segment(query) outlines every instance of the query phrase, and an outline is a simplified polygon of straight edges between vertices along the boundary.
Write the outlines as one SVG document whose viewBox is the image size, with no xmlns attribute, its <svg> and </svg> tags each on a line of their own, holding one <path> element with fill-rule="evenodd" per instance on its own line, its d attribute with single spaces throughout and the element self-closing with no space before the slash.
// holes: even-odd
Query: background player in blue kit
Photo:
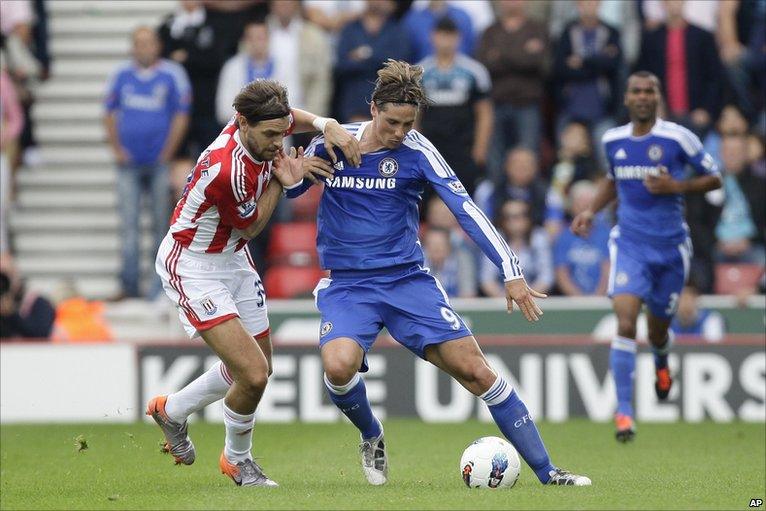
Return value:
<svg viewBox="0 0 766 511">
<path fill-rule="evenodd" d="M 574 475 L 553 465 L 528 410 L 509 383 L 495 373 L 486 360 L 470 330 L 453 308 L 439 282 L 423 266 L 423 255 L 418 238 L 418 205 L 426 183 L 431 184 L 481 250 L 503 271 L 509 313 L 515 302 L 529 321 L 537 321 L 542 313 L 534 299 L 546 297 L 528 287 L 515 255 L 465 191 L 462 184 L 431 143 L 412 128 L 419 108 L 427 102 L 421 82 L 423 68 L 390 59 L 379 72 L 370 108 L 373 120 L 344 126 L 358 138 L 363 155 L 361 167 L 356 168 L 326 152 L 322 137 L 315 138 L 305 155 L 334 161 L 335 175 L 326 179 L 318 216 L 318 250 L 322 267 L 331 270 L 331 279 L 322 279 L 314 292 L 321 315 L 320 343 L 326 383 L 331 399 L 361 432 L 362 467 L 369 483 L 377 485 L 386 483 L 388 466 L 382 425 L 372 412 L 360 372 L 367 371 L 366 354 L 384 325 L 398 342 L 451 375 L 468 390 L 485 401 L 497 425 L 544 484 L 590 485 L 588 477 Z M 311 183 L 307 180 L 286 192 L 290 198 L 301 194 Z"/>
<path fill-rule="evenodd" d="M 668 367 L 668 355 L 672 342 L 668 329 L 678 304 L 678 300 L 689 271 L 691 245 L 684 219 L 683 193 L 702 193 L 721 187 L 721 179 L 713 158 L 704 152 L 700 140 L 684 127 L 658 118 L 657 112 L 661 99 L 659 79 L 651 73 L 639 71 L 629 77 L 624 102 L 630 114 L 631 123 L 607 131 L 603 137 L 604 151 L 609 163 L 608 179 L 602 181 L 589 208 L 574 219 L 571 227 L 574 232 L 584 236 L 588 234 L 595 214 L 617 198 L 617 224 L 612 230 L 609 243 L 610 263 L 609 292 L 618 321 L 618 333 L 611 346 L 610 363 L 616 386 L 618 408 L 615 417 L 617 439 L 624 442 L 632 439 L 635 434 L 632 403 L 636 346 L 636 321 L 643 302 L 647 305 L 648 334 L 654 355 L 656 370 L 655 390 L 660 401 L 666 399 L 673 382 Z M 692 167 L 697 176 L 684 180 L 687 165 Z"/>
</svg>

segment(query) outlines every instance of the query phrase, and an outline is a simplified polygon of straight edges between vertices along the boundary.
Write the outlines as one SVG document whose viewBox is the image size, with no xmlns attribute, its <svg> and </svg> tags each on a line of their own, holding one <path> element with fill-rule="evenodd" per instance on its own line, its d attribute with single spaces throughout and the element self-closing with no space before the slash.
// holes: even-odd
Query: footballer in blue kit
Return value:
<svg viewBox="0 0 766 511">
<path fill-rule="evenodd" d="M 608 179 L 602 181 L 589 208 L 573 220 L 572 229 L 576 234 L 587 235 L 597 212 L 617 198 L 617 224 L 610 233 L 609 250 L 611 263 L 608 289 L 618 321 L 618 332 L 611 346 L 610 363 L 616 387 L 618 406 L 615 418 L 617 440 L 626 442 L 635 436 L 632 402 L 636 347 L 636 321 L 643 303 L 647 309 L 649 340 L 654 354 L 656 373 L 655 391 L 659 400 L 666 400 L 673 382 L 668 366 L 668 354 L 672 344 L 669 327 L 677 308 L 679 297 L 688 275 L 692 248 L 684 218 L 684 193 L 702 193 L 721 187 L 721 178 L 714 160 L 703 149 L 698 137 L 682 126 L 659 118 L 657 112 L 661 99 L 659 80 L 651 73 L 639 71 L 629 77 L 624 102 L 630 114 L 631 123 L 606 131 L 602 140 L 609 165 Z M 695 177 L 684 179 L 687 166 L 695 171 Z"/>
<path fill-rule="evenodd" d="M 509 383 L 496 373 L 488 364 L 469 328 L 453 309 L 440 283 L 423 266 L 424 258 L 418 237 L 419 221 L 418 208 L 425 185 L 432 185 L 468 234 L 505 275 L 508 312 L 515 302 L 529 321 L 537 321 L 542 313 L 534 299 L 546 296 L 527 287 L 518 260 L 489 220 L 470 198 L 459 179 L 430 142 L 412 128 L 419 108 L 427 102 L 421 81 L 423 68 L 390 59 L 379 72 L 370 107 L 372 121 L 344 125 L 358 140 L 363 156 L 359 168 L 325 150 L 323 137 L 315 137 L 305 153 L 308 168 L 314 162 L 333 163 L 334 175 L 323 177 L 324 187 L 317 218 L 317 246 L 322 267 L 331 271 L 330 278 L 321 280 L 315 290 L 316 302 L 321 315 L 320 342 L 325 384 L 331 399 L 361 432 L 362 469 L 369 483 L 377 486 L 387 481 L 388 463 L 382 425 L 372 412 L 361 373 L 367 371 L 366 356 L 384 325 L 399 343 L 452 376 L 468 390 L 485 401 L 500 430 L 510 440 L 543 484 L 568 485 L 590 485 L 591 479 L 554 467 L 528 410 Z M 286 191 L 288 198 L 298 196 L 312 184 L 308 178 L 302 183 Z"/>
</svg>

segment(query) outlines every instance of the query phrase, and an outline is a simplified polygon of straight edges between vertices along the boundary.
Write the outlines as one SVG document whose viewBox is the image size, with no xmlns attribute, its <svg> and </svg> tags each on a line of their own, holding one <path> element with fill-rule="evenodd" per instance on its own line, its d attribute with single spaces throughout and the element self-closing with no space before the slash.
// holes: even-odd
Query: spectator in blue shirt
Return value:
<svg viewBox="0 0 766 511">
<path fill-rule="evenodd" d="M 121 228 L 122 251 L 121 292 L 118 298 L 139 296 L 140 229 L 139 224 L 142 193 L 148 193 L 153 220 L 154 236 L 152 250 L 157 248 L 166 231 L 171 208 L 168 162 L 175 154 L 188 126 L 191 91 L 186 72 L 179 64 L 159 58 L 161 46 L 157 35 L 150 27 L 139 27 L 132 34 L 132 61 L 122 64 L 113 74 L 107 87 L 105 124 L 108 138 L 118 166 L 118 204 Z M 156 278 L 149 295 L 154 297 L 160 290 L 160 281 Z"/>
<path fill-rule="evenodd" d="M 723 342 L 726 332 L 726 323 L 722 315 L 717 311 L 699 307 L 698 301 L 699 297 L 699 291 L 695 283 L 691 282 L 684 287 L 679 300 L 677 313 L 671 323 L 671 330 L 677 335 L 695 337 L 708 342 Z"/>
<path fill-rule="evenodd" d="M 335 70 L 338 116 L 343 123 L 369 119 L 369 106 L 367 102 L 372 93 L 378 70 L 387 59 L 410 61 L 410 48 L 406 32 L 392 16 L 396 8 L 396 3 L 390 0 L 369 0 L 360 19 L 345 26 L 339 37 Z"/>
<path fill-rule="evenodd" d="M 419 61 L 433 54 L 434 49 L 431 37 L 432 32 L 439 20 L 446 17 L 452 20 L 457 27 L 460 35 L 460 42 L 459 51 L 468 56 L 472 56 L 475 42 L 475 36 L 470 17 L 463 9 L 449 4 L 444 0 L 430 0 L 427 6 L 421 9 L 412 8 L 404 18 L 403 22 L 408 34 L 414 61 Z"/>
<path fill-rule="evenodd" d="M 568 296 L 593 295 L 603 295 L 607 288 L 609 268 L 609 257 L 608 248 L 609 228 L 603 220 L 595 222 L 587 238 L 583 238 L 574 234 L 570 229 L 562 229 L 560 234 L 554 245 L 554 262 L 557 285 L 561 293 Z M 595 186 L 591 181 L 581 180 L 572 185 L 569 192 L 570 211 L 573 218 L 586 209 L 595 195 Z"/>
</svg>

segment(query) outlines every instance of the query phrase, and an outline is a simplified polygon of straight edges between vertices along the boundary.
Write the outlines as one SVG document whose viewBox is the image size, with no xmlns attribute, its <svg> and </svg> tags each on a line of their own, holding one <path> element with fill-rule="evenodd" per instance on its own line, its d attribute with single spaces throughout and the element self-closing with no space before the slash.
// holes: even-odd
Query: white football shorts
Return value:
<svg viewBox="0 0 766 511">
<path fill-rule="evenodd" d="M 177 307 L 182 325 L 190 337 L 199 337 L 201 332 L 235 317 L 239 317 L 247 332 L 258 339 L 270 335 L 265 293 L 262 282 L 246 246 L 238 252 L 221 254 L 198 253 L 187 250 L 169 234 L 161 243 L 155 263 L 155 269 L 160 277 L 166 294 Z"/>
</svg>

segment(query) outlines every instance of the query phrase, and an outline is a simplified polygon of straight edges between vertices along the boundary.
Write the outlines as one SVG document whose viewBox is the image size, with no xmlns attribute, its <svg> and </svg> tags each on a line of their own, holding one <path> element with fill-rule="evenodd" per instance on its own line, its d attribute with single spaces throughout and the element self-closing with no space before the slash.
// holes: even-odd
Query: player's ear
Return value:
<svg viewBox="0 0 766 511">
<path fill-rule="evenodd" d="M 249 127 L 249 125 L 246 120 L 244 116 L 240 115 L 237 116 L 237 121 L 239 129 L 243 135 L 246 135 L 248 131 Z"/>
<path fill-rule="evenodd" d="M 374 101 L 371 101 L 370 106 L 370 113 L 373 118 L 377 116 L 378 110 L 377 106 Z"/>
</svg>

